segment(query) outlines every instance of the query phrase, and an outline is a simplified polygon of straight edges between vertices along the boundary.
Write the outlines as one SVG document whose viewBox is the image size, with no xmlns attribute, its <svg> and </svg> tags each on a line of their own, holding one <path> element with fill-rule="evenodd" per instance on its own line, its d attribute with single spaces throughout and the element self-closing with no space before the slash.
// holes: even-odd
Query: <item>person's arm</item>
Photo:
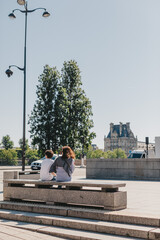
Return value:
<svg viewBox="0 0 160 240">
<path fill-rule="evenodd" d="M 51 166 L 49 172 L 50 173 L 55 176 L 56 176 L 56 170 L 57 162 L 57 158 Z"/>
<path fill-rule="evenodd" d="M 70 166 L 71 169 L 72 174 L 73 173 L 75 169 L 74 159 L 72 159 L 71 168 Z"/>
</svg>

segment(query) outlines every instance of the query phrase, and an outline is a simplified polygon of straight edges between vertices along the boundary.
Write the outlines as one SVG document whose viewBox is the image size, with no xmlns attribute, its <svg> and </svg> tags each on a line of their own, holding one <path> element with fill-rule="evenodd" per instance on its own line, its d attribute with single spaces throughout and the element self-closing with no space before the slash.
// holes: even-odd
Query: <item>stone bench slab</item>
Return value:
<svg viewBox="0 0 160 240">
<path fill-rule="evenodd" d="M 100 183 L 95 183 L 95 181 L 91 182 L 87 181 L 80 181 L 64 182 L 46 181 L 38 180 L 34 180 L 22 179 L 24 180 L 16 179 L 5 179 L 4 182 L 10 184 L 25 184 L 42 185 L 53 185 L 68 186 L 83 187 L 100 188 L 111 189 L 115 189 L 120 187 L 124 187 L 127 185 L 124 183 L 113 183 L 111 184 L 102 182 Z"/>
</svg>

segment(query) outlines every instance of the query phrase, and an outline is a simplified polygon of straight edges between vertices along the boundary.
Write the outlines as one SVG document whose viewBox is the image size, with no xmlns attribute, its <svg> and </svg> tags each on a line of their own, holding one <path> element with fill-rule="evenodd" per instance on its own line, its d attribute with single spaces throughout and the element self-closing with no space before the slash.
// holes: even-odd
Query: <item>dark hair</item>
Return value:
<svg viewBox="0 0 160 240">
<path fill-rule="evenodd" d="M 52 158 L 54 153 L 52 150 L 47 150 L 46 149 L 45 154 L 47 157 L 48 158 Z"/>
<path fill-rule="evenodd" d="M 64 146 L 62 149 L 62 157 L 63 159 L 68 158 L 70 158 L 75 159 L 75 155 L 72 149 L 68 146 Z"/>
</svg>

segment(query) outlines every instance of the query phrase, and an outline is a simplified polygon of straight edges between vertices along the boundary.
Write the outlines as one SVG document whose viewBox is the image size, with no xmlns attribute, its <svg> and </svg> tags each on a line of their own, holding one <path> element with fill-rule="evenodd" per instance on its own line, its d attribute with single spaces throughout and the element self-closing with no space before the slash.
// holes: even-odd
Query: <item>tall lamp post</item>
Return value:
<svg viewBox="0 0 160 240">
<path fill-rule="evenodd" d="M 28 13 L 31 13 L 36 11 L 37 10 L 44 10 L 43 14 L 42 15 L 43 17 L 47 17 L 50 16 L 49 12 L 47 12 L 45 8 L 37 8 L 30 10 L 28 9 L 27 4 L 27 0 L 17 0 L 18 4 L 24 6 L 24 10 L 18 9 L 14 9 L 8 16 L 13 19 L 17 18 L 16 17 L 14 13 L 16 11 L 18 11 L 25 14 L 25 29 L 24 46 L 24 66 L 25 67 L 21 68 L 15 65 L 10 65 L 8 70 L 7 68 L 6 73 L 9 78 L 13 73 L 11 70 L 11 67 L 15 67 L 24 72 L 24 90 L 23 107 L 23 139 L 22 156 L 22 171 L 26 170 L 25 169 L 25 138 L 26 116 L 26 51 L 27 33 L 27 19 Z"/>
</svg>

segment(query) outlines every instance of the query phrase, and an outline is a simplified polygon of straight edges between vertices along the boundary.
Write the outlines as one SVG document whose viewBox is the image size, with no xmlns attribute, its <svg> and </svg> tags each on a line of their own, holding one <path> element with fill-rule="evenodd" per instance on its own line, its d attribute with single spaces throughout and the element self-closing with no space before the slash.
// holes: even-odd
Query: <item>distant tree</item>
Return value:
<svg viewBox="0 0 160 240">
<path fill-rule="evenodd" d="M 64 62 L 62 70 L 62 80 L 59 86 L 58 93 L 55 105 L 55 119 L 56 123 L 55 126 L 56 131 L 55 135 L 59 134 L 58 135 L 58 143 L 63 146 L 64 145 L 68 145 L 75 150 L 78 149 L 87 148 L 91 144 L 92 140 L 96 135 L 95 133 L 90 131 L 93 126 L 93 120 L 91 119 L 92 115 L 92 108 L 91 103 L 87 97 L 84 91 L 81 87 L 82 85 L 80 73 L 80 70 L 76 62 L 71 60 L 72 61 Z"/>
<path fill-rule="evenodd" d="M 116 158 L 116 156 L 117 156 L 115 152 L 109 150 L 105 153 L 107 154 L 107 158 L 110 159 Z"/>
<path fill-rule="evenodd" d="M 25 139 L 25 150 L 27 150 L 29 148 L 28 139 Z M 22 150 L 23 147 L 23 139 L 22 137 L 19 141 L 19 145 Z"/>
<path fill-rule="evenodd" d="M 3 146 L 6 150 L 11 149 L 12 149 L 14 145 L 13 140 L 12 142 L 9 135 L 5 135 L 7 136 L 3 136 L 2 141 L 2 148 Z"/>
<path fill-rule="evenodd" d="M 17 149 L 17 155 L 20 160 L 22 157 L 23 141 L 23 139 L 22 137 L 19 141 L 19 143 L 20 149 Z M 28 139 L 25 139 L 25 154 L 26 156 L 26 152 L 29 148 Z"/>
<path fill-rule="evenodd" d="M 31 149 L 27 149 L 26 154 L 26 159 L 29 159 L 30 164 L 31 162 L 36 160 L 40 158 L 38 154 L 38 151 L 36 150 Z"/>
<path fill-rule="evenodd" d="M 92 146 L 89 146 L 89 151 L 87 153 L 87 158 L 98 158 L 107 157 L 107 153 L 99 149 L 95 150 L 93 150 Z"/>
<path fill-rule="evenodd" d="M 109 151 L 105 152 L 101 150 L 97 149 L 99 150 L 92 150 L 90 149 L 87 154 L 87 158 L 92 158 L 90 159 L 97 158 L 113 159 L 116 158 L 126 158 L 126 156 L 125 152 L 121 149 L 116 149 L 113 151 L 107 150 Z"/>
<path fill-rule="evenodd" d="M 18 164 L 17 157 L 17 153 L 15 149 L 11 149 L 5 150 L 7 149 L 1 149 L 0 152 L 0 159 L 2 160 L 2 164 L 7 165 L 16 165 Z"/>
<path fill-rule="evenodd" d="M 37 86 L 37 92 L 36 90 L 37 98 L 36 102 L 34 105 L 33 110 L 29 119 L 31 137 L 32 141 L 32 145 L 38 146 L 39 152 L 44 153 L 46 149 L 55 149 L 55 145 L 56 145 L 54 133 L 55 133 L 54 127 L 54 117 L 55 119 L 54 108 L 55 101 L 57 94 L 57 89 L 60 76 L 59 72 L 54 68 L 50 68 L 47 64 L 44 68 L 43 72 L 40 76 L 39 78 L 39 82 Z"/>
<path fill-rule="evenodd" d="M 127 158 L 126 153 L 125 155 L 125 151 L 119 148 L 120 149 L 116 149 L 113 151 L 116 155 L 116 158 Z"/>
</svg>

